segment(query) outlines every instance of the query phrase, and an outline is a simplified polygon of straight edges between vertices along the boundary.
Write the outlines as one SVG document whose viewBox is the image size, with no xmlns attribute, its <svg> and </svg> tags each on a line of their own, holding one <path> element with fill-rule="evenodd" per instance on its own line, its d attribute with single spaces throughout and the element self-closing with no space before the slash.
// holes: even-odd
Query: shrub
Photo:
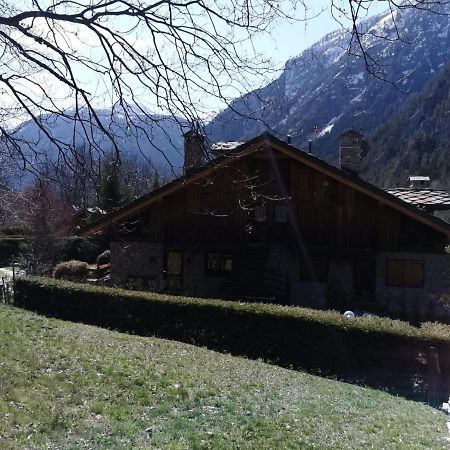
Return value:
<svg viewBox="0 0 450 450">
<path fill-rule="evenodd" d="M 87 278 L 89 271 L 89 265 L 85 262 L 74 260 L 60 263 L 54 268 L 53 277 L 56 279 L 62 279 L 74 281 L 78 281 Z"/>
<path fill-rule="evenodd" d="M 97 258 L 97 264 L 98 266 L 110 263 L 110 250 L 106 250 L 100 254 Z"/>
<path fill-rule="evenodd" d="M 207 299 L 197 299 L 93 286 L 35 277 L 17 279 L 16 304 L 48 315 L 144 335 L 154 335 L 254 358 L 260 358 L 286 366 L 305 370 L 350 381 L 388 389 L 424 401 L 428 377 L 427 354 L 431 345 L 437 349 L 440 359 L 440 395 L 444 400 L 450 391 L 450 329 L 428 325 L 421 329 L 400 321 L 377 317 L 346 319 L 336 312 L 266 304 L 256 304 Z"/>
<path fill-rule="evenodd" d="M 27 246 L 26 239 L 19 237 L 9 237 L 5 238 L 0 238 L 0 266 L 10 265 L 13 255 L 17 258 L 22 252 L 26 250 Z"/>
<path fill-rule="evenodd" d="M 29 234 L 29 230 L 21 226 L 11 226 L 13 227 L 4 228 L 0 230 L 0 237 L 6 236 L 7 237 L 12 237 L 23 238 L 23 237 L 28 235 Z"/>
<path fill-rule="evenodd" d="M 96 263 L 97 257 L 103 250 L 109 246 L 109 243 L 103 235 L 101 237 L 93 236 L 87 237 L 71 236 L 64 239 L 63 254 L 63 260 L 69 260 L 74 259 L 88 262 L 90 264 Z"/>
</svg>

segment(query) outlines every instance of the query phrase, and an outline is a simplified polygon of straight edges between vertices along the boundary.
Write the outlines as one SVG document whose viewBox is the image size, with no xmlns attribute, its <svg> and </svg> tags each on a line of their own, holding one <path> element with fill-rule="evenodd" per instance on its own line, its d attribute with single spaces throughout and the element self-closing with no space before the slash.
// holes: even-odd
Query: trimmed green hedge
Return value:
<svg viewBox="0 0 450 450">
<path fill-rule="evenodd" d="M 340 313 L 276 305 L 243 303 L 218 300 L 197 299 L 100 287 L 44 278 L 24 277 L 16 281 L 16 305 L 56 317 L 143 335 L 152 335 L 186 342 L 218 350 L 255 358 L 260 358 L 282 365 L 381 388 L 385 388 L 416 399 L 426 400 L 428 373 L 427 354 L 431 345 L 438 350 L 441 374 L 439 382 L 440 399 L 446 399 L 450 390 L 450 327 L 430 324 L 423 328 L 416 328 L 404 322 L 375 317 L 351 320 L 343 318 Z"/>
</svg>

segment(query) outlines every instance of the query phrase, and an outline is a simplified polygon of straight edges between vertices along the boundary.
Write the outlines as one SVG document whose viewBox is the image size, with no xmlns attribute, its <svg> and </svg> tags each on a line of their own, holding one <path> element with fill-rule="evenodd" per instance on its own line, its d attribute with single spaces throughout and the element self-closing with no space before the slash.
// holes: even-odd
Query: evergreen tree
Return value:
<svg viewBox="0 0 450 450">
<path fill-rule="evenodd" d="M 121 185 L 119 175 L 119 164 L 116 158 L 111 156 L 107 156 L 104 162 L 103 161 L 99 191 L 99 207 L 106 212 L 110 212 L 123 204 L 121 192 Z"/>
</svg>

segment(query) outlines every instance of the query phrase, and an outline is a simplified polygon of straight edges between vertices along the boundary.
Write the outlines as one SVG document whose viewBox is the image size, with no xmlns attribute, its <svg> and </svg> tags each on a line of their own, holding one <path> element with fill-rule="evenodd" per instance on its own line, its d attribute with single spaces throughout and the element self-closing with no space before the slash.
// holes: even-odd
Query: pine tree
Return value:
<svg viewBox="0 0 450 450">
<path fill-rule="evenodd" d="M 110 212 L 123 204 L 122 199 L 119 172 L 119 167 L 118 162 L 113 156 L 107 156 L 103 164 L 99 189 L 99 206 L 103 211 Z"/>
</svg>

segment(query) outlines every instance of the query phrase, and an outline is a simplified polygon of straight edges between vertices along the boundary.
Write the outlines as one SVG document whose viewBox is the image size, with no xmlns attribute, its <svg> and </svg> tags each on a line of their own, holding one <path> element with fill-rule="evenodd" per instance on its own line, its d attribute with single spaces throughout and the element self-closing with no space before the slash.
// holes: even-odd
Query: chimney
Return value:
<svg viewBox="0 0 450 450">
<path fill-rule="evenodd" d="M 414 176 L 410 175 L 409 177 L 410 187 L 414 189 L 428 189 L 430 186 L 431 181 L 429 176 Z"/>
<path fill-rule="evenodd" d="M 184 139 L 184 171 L 186 175 L 192 170 L 201 166 L 205 163 L 206 159 L 206 155 L 205 136 L 201 134 L 198 130 L 192 129 L 183 135 Z"/>
<path fill-rule="evenodd" d="M 339 168 L 355 176 L 358 176 L 361 167 L 361 163 L 363 146 L 363 135 L 356 131 L 351 129 L 346 131 L 339 136 Z"/>
</svg>

